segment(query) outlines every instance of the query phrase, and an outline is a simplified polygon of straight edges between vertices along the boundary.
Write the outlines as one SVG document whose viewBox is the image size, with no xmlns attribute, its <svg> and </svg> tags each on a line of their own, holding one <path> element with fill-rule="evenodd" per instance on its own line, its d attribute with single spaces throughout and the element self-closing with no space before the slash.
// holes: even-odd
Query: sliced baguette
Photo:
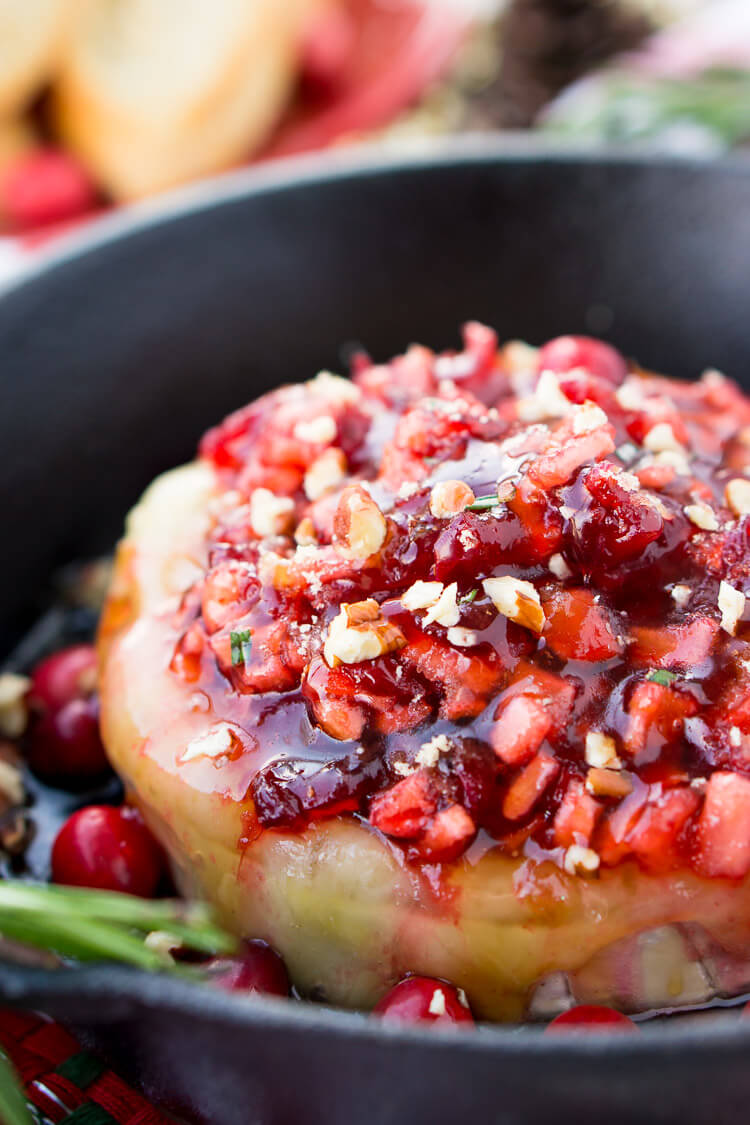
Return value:
<svg viewBox="0 0 750 1125">
<path fill-rule="evenodd" d="M 33 148 L 38 141 L 32 126 L 23 119 L 18 118 L 0 122 L 0 175 L 18 159 Z"/>
<path fill-rule="evenodd" d="M 0 0 L 0 118 L 9 117 L 24 106 L 51 77 L 60 56 L 63 43 L 73 19 L 78 0 Z"/>
<path fill-rule="evenodd" d="M 81 157 L 101 183 L 116 199 L 138 198 L 226 168 L 242 160 L 263 142 L 284 108 L 294 85 L 298 45 L 303 25 L 320 0 L 210 0 L 132 0 L 103 4 L 98 0 L 88 0 L 69 42 L 55 91 L 53 115 L 63 140 Z"/>
</svg>

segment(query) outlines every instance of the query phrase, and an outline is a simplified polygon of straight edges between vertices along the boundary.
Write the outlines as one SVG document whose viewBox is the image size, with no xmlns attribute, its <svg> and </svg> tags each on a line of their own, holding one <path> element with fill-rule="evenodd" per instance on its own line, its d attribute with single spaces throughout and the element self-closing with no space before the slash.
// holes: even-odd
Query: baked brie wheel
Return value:
<svg viewBox="0 0 750 1125">
<path fill-rule="evenodd" d="M 464 989 L 479 1018 L 508 1021 L 549 1014 L 575 1002 L 605 1003 L 634 1013 L 737 995 L 750 986 L 750 656 L 745 595 L 750 585 L 750 403 L 733 383 L 714 371 L 689 384 L 643 372 L 600 341 L 564 336 L 538 349 L 514 342 L 500 348 L 492 330 L 470 323 L 462 352 L 438 354 L 417 346 L 385 366 L 358 356 L 351 380 L 323 372 L 305 384 L 281 388 L 234 414 L 204 437 L 197 461 L 158 478 L 129 517 L 100 634 L 103 732 L 110 758 L 171 858 L 180 889 L 209 899 L 232 930 L 276 946 L 300 992 L 339 1005 L 368 1008 L 409 971 L 448 980 Z"/>
</svg>

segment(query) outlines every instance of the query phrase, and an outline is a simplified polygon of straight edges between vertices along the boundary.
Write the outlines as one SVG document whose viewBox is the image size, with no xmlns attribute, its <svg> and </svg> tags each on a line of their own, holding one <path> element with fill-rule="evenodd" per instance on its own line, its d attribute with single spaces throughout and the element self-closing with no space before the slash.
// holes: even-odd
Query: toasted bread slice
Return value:
<svg viewBox="0 0 750 1125">
<path fill-rule="evenodd" d="M 0 0 L 0 118 L 7 117 L 25 105 L 50 78 L 60 55 L 62 45 L 79 0 Z"/>
<path fill-rule="evenodd" d="M 36 142 L 36 137 L 32 126 L 23 119 L 19 118 L 6 121 L 0 121 L 0 175 L 16 160 L 32 149 Z"/>
<path fill-rule="evenodd" d="M 62 137 L 88 165 L 101 184 L 119 199 L 137 198 L 224 169 L 246 157 L 264 140 L 284 107 L 293 88 L 299 39 L 305 20 L 320 0 L 296 0 L 289 4 L 271 0 L 138 0 L 109 5 L 88 0 L 69 42 L 55 94 L 55 118 Z"/>
</svg>

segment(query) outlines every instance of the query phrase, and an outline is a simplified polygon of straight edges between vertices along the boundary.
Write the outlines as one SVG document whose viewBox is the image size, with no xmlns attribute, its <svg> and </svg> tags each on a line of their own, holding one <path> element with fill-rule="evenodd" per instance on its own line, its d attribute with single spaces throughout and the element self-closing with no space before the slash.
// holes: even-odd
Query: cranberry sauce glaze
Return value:
<svg viewBox="0 0 750 1125">
<path fill-rule="evenodd" d="M 199 453 L 214 466 L 223 490 L 213 506 L 207 570 L 181 601 L 171 672 L 195 691 L 228 701 L 245 742 L 226 724 L 195 740 L 184 757 L 255 755 L 248 842 L 268 828 L 302 829 L 311 819 L 348 815 L 368 823 L 416 863 L 434 864 L 493 848 L 551 858 L 571 873 L 585 874 L 632 857 L 652 872 L 689 865 L 702 875 L 740 878 L 750 870 L 750 649 L 745 597 L 750 587 L 750 403 L 733 383 L 713 370 L 692 384 L 645 373 L 603 342 L 577 337 L 557 338 L 538 350 L 516 342 L 500 347 L 491 329 L 469 323 L 462 353 L 437 355 L 418 346 L 384 366 L 358 355 L 351 381 L 324 372 L 305 384 L 281 388 L 234 414 L 204 437 Z"/>
</svg>

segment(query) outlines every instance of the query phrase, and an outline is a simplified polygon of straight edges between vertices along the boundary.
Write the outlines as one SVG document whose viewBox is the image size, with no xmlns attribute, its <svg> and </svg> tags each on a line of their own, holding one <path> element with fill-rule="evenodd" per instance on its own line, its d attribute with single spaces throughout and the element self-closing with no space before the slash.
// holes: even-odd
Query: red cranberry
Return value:
<svg viewBox="0 0 750 1125">
<path fill-rule="evenodd" d="M 627 373 L 627 365 L 620 353 L 604 342 L 585 336 L 561 336 L 550 341 L 541 348 L 538 359 L 539 370 L 550 370 L 560 375 L 582 368 L 614 385 L 619 385 L 624 379 Z"/>
<path fill-rule="evenodd" d="M 245 943 L 242 953 L 232 958 L 218 958 L 210 963 L 213 983 L 226 991 L 258 993 L 285 997 L 289 995 L 290 986 L 287 971 L 282 959 L 265 941 L 256 940 Z"/>
<path fill-rule="evenodd" d="M 164 855 L 136 809 L 129 807 L 89 806 L 73 814 L 59 832 L 52 849 L 52 879 L 56 883 L 129 893 L 143 897 L 153 897 L 164 872 Z"/>
<path fill-rule="evenodd" d="M 345 79 L 347 70 L 357 39 L 357 31 L 352 14 L 345 8 L 337 6 L 313 20 L 303 39 L 300 60 L 302 80 L 306 89 L 314 95 L 327 95 L 335 92 Z"/>
<path fill-rule="evenodd" d="M 10 225 L 17 230 L 24 230 L 59 222 L 81 215 L 92 209 L 96 202 L 96 190 L 83 166 L 71 155 L 52 149 L 38 149 L 16 161 L 6 174 L 0 187 L 0 206 Z"/>
<path fill-rule="evenodd" d="M 26 741 L 26 755 L 30 768 L 41 778 L 62 784 L 84 782 L 100 776 L 109 768 L 99 729 L 99 703 L 96 697 L 86 699 L 73 699 L 59 709 L 34 717 Z"/>
<path fill-rule="evenodd" d="M 33 670 L 30 694 L 30 701 L 37 709 L 55 711 L 74 699 L 87 697 L 93 694 L 96 688 L 97 658 L 94 647 L 87 644 L 78 644 L 61 650 L 41 661 Z"/>
<path fill-rule="evenodd" d="M 463 993 L 450 984 L 438 979 L 417 976 L 413 976 L 400 981 L 377 1005 L 373 1011 L 384 1019 L 394 1022 L 409 1023 L 473 1024 L 474 1020 Z"/>
<path fill-rule="evenodd" d="M 579 1005 L 561 1014 L 551 1021 L 545 1030 L 545 1034 L 563 1034 L 570 1030 L 588 1032 L 600 1029 L 622 1033 L 631 1033 L 637 1031 L 637 1026 L 630 1018 L 615 1010 L 604 1006 L 588 1005 Z"/>
</svg>

